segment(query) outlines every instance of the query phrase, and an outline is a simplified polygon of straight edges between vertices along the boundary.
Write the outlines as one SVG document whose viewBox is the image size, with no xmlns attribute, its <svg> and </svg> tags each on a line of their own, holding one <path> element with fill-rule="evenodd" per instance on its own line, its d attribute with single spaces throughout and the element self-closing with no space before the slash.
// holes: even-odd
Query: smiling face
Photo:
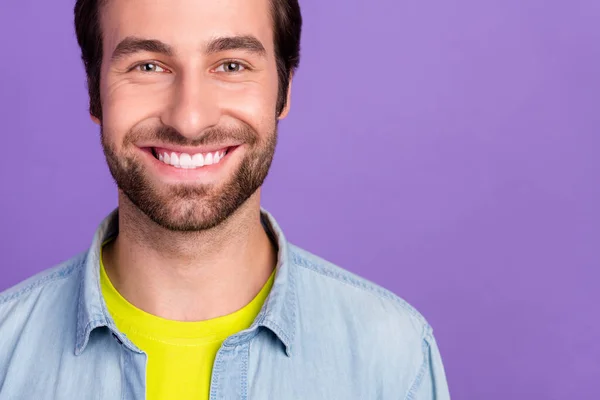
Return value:
<svg viewBox="0 0 600 400">
<path fill-rule="evenodd" d="M 101 25 L 104 57 L 102 61 L 100 91 L 102 106 L 102 143 L 111 173 L 121 191 L 148 217 L 167 229 L 183 231 L 202 230 L 216 226 L 227 218 L 261 186 L 268 172 L 275 149 L 278 117 L 276 113 L 278 82 L 269 0 L 110 0 L 101 8 Z M 278 118 L 282 118 L 288 113 L 286 108 Z"/>
</svg>

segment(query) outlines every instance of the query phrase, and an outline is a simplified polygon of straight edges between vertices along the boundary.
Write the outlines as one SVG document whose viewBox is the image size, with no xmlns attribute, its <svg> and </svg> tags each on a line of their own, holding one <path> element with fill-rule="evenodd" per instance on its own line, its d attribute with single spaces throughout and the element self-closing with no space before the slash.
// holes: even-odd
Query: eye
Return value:
<svg viewBox="0 0 600 400">
<path fill-rule="evenodd" d="M 231 61 L 227 61 L 218 66 L 215 70 L 217 72 L 233 73 L 240 72 L 248 68 L 239 62 Z"/>
<path fill-rule="evenodd" d="M 134 67 L 134 69 L 143 72 L 164 72 L 168 71 L 164 68 L 155 63 L 150 62 L 146 62 L 146 63 L 139 64 Z"/>
</svg>

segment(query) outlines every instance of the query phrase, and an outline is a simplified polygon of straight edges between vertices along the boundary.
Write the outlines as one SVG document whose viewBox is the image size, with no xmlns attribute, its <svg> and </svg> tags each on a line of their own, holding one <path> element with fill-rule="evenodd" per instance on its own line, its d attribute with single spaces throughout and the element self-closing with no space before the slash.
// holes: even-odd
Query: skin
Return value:
<svg viewBox="0 0 600 400">
<path fill-rule="evenodd" d="M 160 214 L 146 213 L 119 187 L 119 233 L 116 239 L 104 247 L 103 260 L 109 277 L 120 294 L 138 308 L 157 316 L 178 321 L 200 321 L 232 313 L 249 303 L 263 287 L 276 264 L 277 251 L 260 224 L 260 187 L 238 207 L 225 215 L 218 199 L 234 190 L 236 175 L 245 159 L 260 155 L 268 158 L 267 144 L 276 134 L 277 121 L 288 114 L 290 102 L 289 90 L 287 106 L 280 115 L 276 115 L 277 74 L 269 0 L 110 0 L 101 10 L 104 55 L 101 72 L 102 120 L 91 118 L 102 127 L 103 147 L 112 151 L 112 162 L 124 167 L 135 163 L 152 198 L 160 202 Z M 150 143 L 168 148 L 176 143 L 191 148 L 205 144 L 218 144 L 236 129 L 245 128 L 254 140 L 244 140 L 217 173 L 204 175 L 195 180 L 179 180 L 159 173 L 142 148 Z M 264 49 L 264 54 L 240 48 L 209 52 L 206 46 L 217 37 L 241 36 L 256 38 Z M 113 53 L 125 39 L 133 37 L 160 41 L 170 48 L 171 54 L 153 50 L 130 52 L 115 58 Z M 227 72 L 222 63 L 232 59 L 251 68 L 245 69 L 226 64 L 227 68 L 234 67 L 235 73 Z M 160 126 L 170 127 L 169 136 L 155 135 Z M 216 129 L 221 135 L 210 136 Z"/>
</svg>

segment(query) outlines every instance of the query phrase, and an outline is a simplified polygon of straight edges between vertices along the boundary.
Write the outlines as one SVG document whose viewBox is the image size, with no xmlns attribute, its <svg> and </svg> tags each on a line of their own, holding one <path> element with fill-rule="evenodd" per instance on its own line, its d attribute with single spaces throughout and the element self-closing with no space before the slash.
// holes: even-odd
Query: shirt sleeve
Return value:
<svg viewBox="0 0 600 400">
<path fill-rule="evenodd" d="M 435 338 L 430 332 L 424 340 L 423 347 L 423 352 L 424 358 L 423 363 L 412 387 L 406 395 L 405 400 L 450 400 L 450 396 L 444 368 L 439 350 Z"/>
</svg>

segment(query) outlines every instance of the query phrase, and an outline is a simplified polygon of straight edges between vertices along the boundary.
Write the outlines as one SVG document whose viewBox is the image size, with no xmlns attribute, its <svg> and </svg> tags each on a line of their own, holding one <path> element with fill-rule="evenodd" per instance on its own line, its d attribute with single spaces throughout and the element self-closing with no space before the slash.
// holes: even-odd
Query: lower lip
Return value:
<svg viewBox="0 0 600 400">
<path fill-rule="evenodd" d="M 240 146 L 236 146 L 234 147 L 229 147 L 225 155 L 218 163 L 192 169 L 184 168 L 180 168 L 166 164 L 155 157 L 151 148 L 145 148 L 141 149 L 151 160 L 152 164 L 159 174 L 167 179 L 179 182 L 184 181 L 192 181 L 201 182 L 211 180 L 216 177 L 219 173 L 227 167 L 233 154 Z"/>
</svg>

